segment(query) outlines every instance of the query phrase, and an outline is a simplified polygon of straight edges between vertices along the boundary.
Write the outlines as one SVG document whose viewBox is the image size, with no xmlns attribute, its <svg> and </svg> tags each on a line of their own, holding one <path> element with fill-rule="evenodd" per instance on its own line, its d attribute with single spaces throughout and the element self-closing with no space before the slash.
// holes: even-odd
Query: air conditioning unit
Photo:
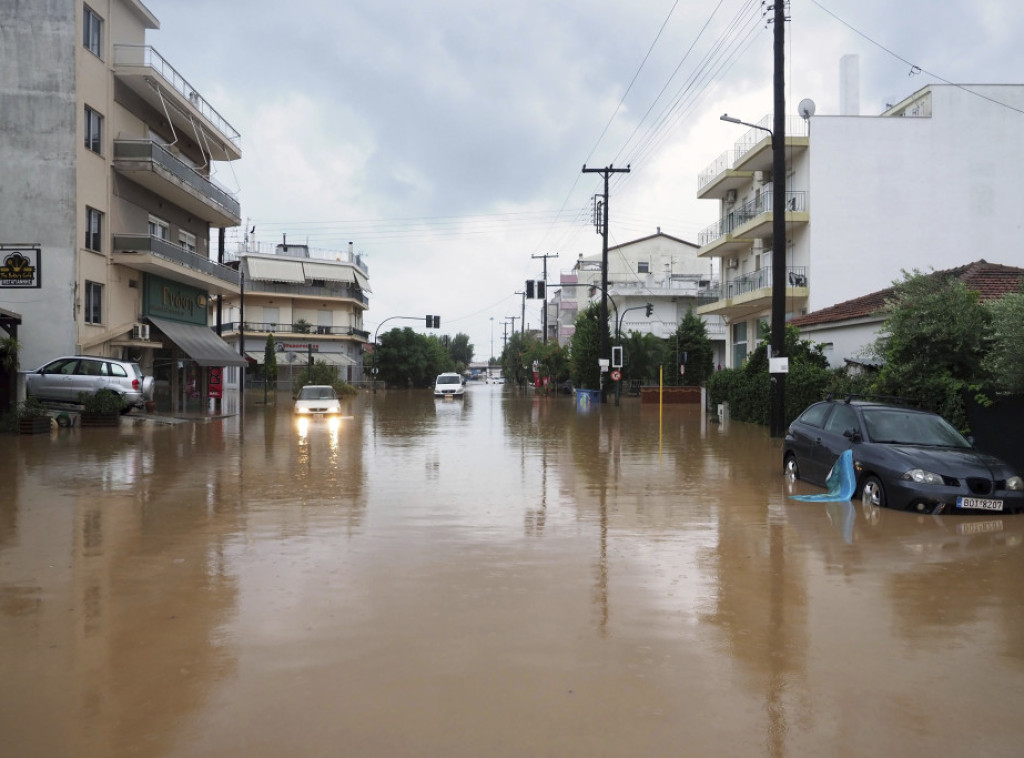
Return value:
<svg viewBox="0 0 1024 758">
<path fill-rule="evenodd" d="M 735 257 L 728 259 L 727 266 L 730 269 L 737 269 L 739 265 L 739 260 Z"/>
<path fill-rule="evenodd" d="M 734 203 L 737 198 L 737 191 L 734 189 L 729 189 L 726 194 L 725 199 L 727 203 Z"/>
<path fill-rule="evenodd" d="M 132 326 L 132 340 L 139 340 L 148 341 L 150 338 L 150 328 L 149 324 L 137 323 Z"/>
</svg>

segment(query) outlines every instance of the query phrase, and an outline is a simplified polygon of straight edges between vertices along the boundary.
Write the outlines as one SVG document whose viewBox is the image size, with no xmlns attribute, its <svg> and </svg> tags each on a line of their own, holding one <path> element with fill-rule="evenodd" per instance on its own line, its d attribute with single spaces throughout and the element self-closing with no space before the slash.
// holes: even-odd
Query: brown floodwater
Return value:
<svg viewBox="0 0 1024 758">
<path fill-rule="evenodd" d="M 348 418 L 336 428 L 319 420 L 300 430 L 290 416 L 290 397 L 217 422 L 166 424 L 126 418 L 118 429 L 61 429 L 44 436 L 0 436 L 0 757 L 221 756 L 846 756 L 1021 755 L 1024 747 L 1024 517 L 930 516 L 864 509 L 859 503 L 801 503 L 786 496 L 818 489 L 783 478 L 779 442 L 750 425 L 708 423 L 694 407 L 642 405 L 635 399 L 581 412 L 569 397 L 540 398 L 497 385 L 471 384 L 464 401 L 437 401 L 427 391 L 366 394 L 347 402 Z"/>
</svg>

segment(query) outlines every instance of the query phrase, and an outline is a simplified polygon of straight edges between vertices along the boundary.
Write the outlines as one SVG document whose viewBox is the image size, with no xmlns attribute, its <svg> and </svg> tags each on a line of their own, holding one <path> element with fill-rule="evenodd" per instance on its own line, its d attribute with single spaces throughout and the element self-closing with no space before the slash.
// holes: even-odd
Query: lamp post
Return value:
<svg viewBox="0 0 1024 758">
<path fill-rule="evenodd" d="M 616 328 L 616 344 L 621 347 L 621 341 L 620 337 L 622 320 L 629 311 L 634 310 L 645 309 L 647 315 L 650 316 L 654 307 L 650 302 L 644 305 L 640 306 L 635 306 L 624 309 L 617 319 Z M 621 387 L 621 379 L 616 382 L 615 403 L 616 408 L 620 405 Z"/>
<path fill-rule="evenodd" d="M 770 437 L 779 438 L 785 436 L 785 379 L 788 368 L 785 359 L 785 312 L 786 258 L 784 122 L 777 109 L 785 106 L 776 101 L 775 131 L 763 126 L 746 122 L 726 114 L 721 115 L 720 120 L 767 132 L 771 140 L 773 163 L 772 233 L 773 237 L 770 354 L 769 366 L 770 378 Z"/>
</svg>

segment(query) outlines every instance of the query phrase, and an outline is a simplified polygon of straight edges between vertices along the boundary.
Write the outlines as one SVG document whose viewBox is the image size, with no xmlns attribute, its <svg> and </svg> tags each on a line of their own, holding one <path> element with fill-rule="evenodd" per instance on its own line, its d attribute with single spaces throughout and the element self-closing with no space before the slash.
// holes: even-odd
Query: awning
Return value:
<svg viewBox="0 0 1024 758">
<path fill-rule="evenodd" d="M 369 285 L 368 279 L 360 271 L 356 270 L 355 275 L 356 282 L 364 291 L 373 293 Z"/>
<path fill-rule="evenodd" d="M 259 280 L 274 281 L 292 283 L 305 283 L 305 277 L 301 260 L 295 259 L 290 260 L 262 258 L 247 255 L 245 259 L 248 271 L 249 278 Z"/>
<path fill-rule="evenodd" d="M 149 316 L 148 320 L 162 332 L 170 340 L 185 352 L 187 356 L 201 366 L 247 366 L 246 360 L 235 352 L 229 345 L 207 326 L 183 323 Z"/>
<path fill-rule="evenodd" d="M 351 283 L 355 282 L 355 278 L 353 270 L 351 266 L 312 261 L 307 260 L 302 263 L 306 278 L 312 280 L 317 279 L 322 280 L 348 282 Z"/>
</svg>

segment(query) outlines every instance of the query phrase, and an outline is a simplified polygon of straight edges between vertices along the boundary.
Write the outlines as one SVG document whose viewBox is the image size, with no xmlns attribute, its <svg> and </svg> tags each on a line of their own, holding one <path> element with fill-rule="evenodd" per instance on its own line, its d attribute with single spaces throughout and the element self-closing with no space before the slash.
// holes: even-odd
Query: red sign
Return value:
<svg viewBox="0 0 1024 758">
<path fill-rule="evenodd" d="M 208 367 L 208 398 L 222 398 L 222 375 L 223 369 L 220 367 Z"/>
<path fill-rule="evenodd" d="M 621 371 L 617 370 L 613 370 L 611 373 L 611 379 L 614 381 L 619 381 L 621 378 Z"/>
</svg>

